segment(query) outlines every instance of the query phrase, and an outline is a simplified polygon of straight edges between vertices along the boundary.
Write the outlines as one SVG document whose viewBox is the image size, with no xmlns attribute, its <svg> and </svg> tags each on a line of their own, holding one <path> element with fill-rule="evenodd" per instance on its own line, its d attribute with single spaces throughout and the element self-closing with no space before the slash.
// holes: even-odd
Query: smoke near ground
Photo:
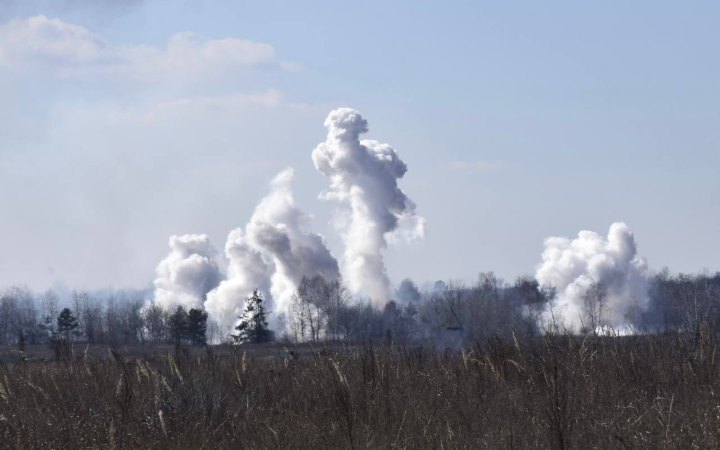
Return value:
<svg viewBox="0 0 720 450">
<path fill-rule="evenodd" d="M 254 246 L 273 262 L 276 271 L 273 276 L 271 294 L 275 300 L 275 313 L 287 313 L 290 301 L 303 277 L 310 278 L 319 275 L 330 282 L 340 279 L 338 263 L 326 246 L 324 239 L 321 235 L 304 231 L 309 216 L 296 207 L 291 187 L 293 176 L 293 169 L 286 169 L 275 177 L 271 184 L 271 191 L 258 205 L 247 227 L 248 234 Z"/>
<path fill-rule="evenodd" d="M 238 228 L 229 233 L 225 247 L 225 255 L 229 262 L 227 276 L 216 289 L 210 292 L 204 305 L 209 317 L 218 323 L 224 330 L 231 331 L 242 313 L 246 299 L 255 288 L 269 298 L 272 274 L 275 268 L 264 259 L 258 250 L 252 246 L 242 228 Z"/>
<path fill-rule="evenodd" d="M 307 231 L 308 216 L 296 206 L 292 190 L 293 169 L 282 170 L 270 183 L 270 191 L 258 204 L 246 225 L 230 232 L 224 249 L 228 264 L 226 276 L 222 278 L 214 257 L 215 253 L 206 235 L 173 236 L 170 240 L 171 253 L 157 267 L 155 303 L 167 309 L 183 305 L 186 309 L 204 307 L 211 319 L 231 333 L 245 307 L 246 300 L 256 288 L 264 297 L 271 327 L 281 333 L 285 332 L 293 300 L 303 279 L 319 276 L 328 282 L 343 281 L 353 294 L 369 297 L 377 308 L 384 306 L 393 296 L 383 257 L 384 249 L 399 238 L 415 238 L 424 234 L 424 219 L 415 213 L 415 205 L 397 185 L 408 168 L 391 146 L 371 140 L 360 140 L 360 135 L 368 131 L 368 124 L 359 112 L 349 108 L 339 108 L 330 113 L 325 122 L 328 132 L 326 140 L 312 151 L 315 168 L 330 179 L 330 188 L 320 196 L 341 204 L 335 223 L 344 243 L 342 270 L 321 235 Z M 625 223 L 613 223 L 606 237 L 591 231 L 581 231 L 575 239 L 552 237 L 546 240 L 542 260 L 535 274 L 537 284 L 554 292 L 553 300 L 538 304 L 534 314 L 541 329 L 561 328 L 575 333 L 609 329 L 628 333 L 648 308 L 648 272 L 646 262 L 638 256 L 634 235 Z M 410 280 L 405 280 L 394 294 L 402 304 L 413 304 L 421 298 L 420 292 Z"/>
<path fill-rule="evenodd" d="M 337 262 L 326 246 L 322 236 L 304 230 L 308 216 L 296 207 L 291 187 L 294 170 L 286 169 L 276 176 L 271 184 L 271 191 L 258 205 L 244 229 L 237 229 L 231 232 L 226 245 L 226 256 L 230 262 L 227 279 L 214 291 L 209 294 L 205 306 L 211 317 L 230 330 L 244 308 L 245 300 L 254 289 L 259 289 L 274 313 L 269 318 L 277 330 L 280 317 L 288 312 L 290 301 L 303 277 L 312 278 L 318 274 L 331 281 L 338 280 L 340 276 Z"/>
<path fill-rule="evenodd" d="M 303 279 L 319 276 L 329 282 L 340 281 L 341 275 L 338 262 L 328 249 L 322 236 L 305 230 L 309 217 L 296 206 L 292 191 L 293 169 L 286 169 L 273 178 L 269 195 L 261 200 L 246 225 L 230 232 L 225 247 L 225 255 L 228 261 L 227 276 L 218 284 L 218 270 L 214 260 L 208 280 L 202 276 L 210 263 L 209 254 L 198 242 L 207 243 L 207 237 L 203 235 L 170 239 L 173 253 L 161 263 L 162 275 L 157 282 L 156 302 L 166 307 L 180 305 L 191 307 L 200 306 L 205 296 L 204 306 L 210 317 L 226 330 L 231 331 L 244 311 L 245 301 L 256 288 L 262 293 L 270 312 L 271 327 L 282 332 L 282 320 L 290 311 L 291 301 Z M 370 297 L 376 305 L 382 306 L 392 298 L 391 284 L 387 275 L 382 253 L 389 243 L 401 239 L 411 239 L 424 235 L 424 219 L 415 214 L 415 205 L 398 186 L 398 181 L 407 172 L 407 166 L 389 145 L 370 140 L 360 140 L 359 135 L 367 131 L 367 122 L 356 110 L 341 108 L 331 112 L 325 122 L 329 130 L 326 141 L 315 148 L 312 157 L 315 167 L 332 181 L 330 189 L 321 196 L 325 199 L 336 200 L 348 208 L 340 212 L 336 225 L 345 244 L 343 264 L 344 280 L 354 293 Z"/>
<path fill-rule="evenodd" d="M 217 286 L 221 278 L 220 272 L 215 257 L 217 251 L 210 243 L 209 237 L 204 234 L 187 234 L 183 235 L 170 237 L 169 244 L 171 251 L 166 258 L 161 261 L 156 269 L 157 277 L 154 282 L 155 290 L 154 303 L 166 309 L 173 309 L 180 305 L 187 309 L 202 307 L 206 294 Z"/>
<path fill-rule="evenodd" d="M 330 113 L 324 123 L 328 130 L 327 139 L 313 150 L 312 157 L 316 169 L 330 178 L 330 189 L 321 195 L 322 199 L 338 201 L 347 208 L 341 212 L 336 221 L 336 226 L 344 242 L 343 273 L 345 281 L 353 292 L 369 296 L 375 305 L 384 305 L 392 296 L 382 252 L 390 242 L 399 237 L 411 238 L 424 236 L 424 219 L 415 214 L 415 205 L 398 186 L 398 181 L 407 172 L 407 167 L 391 146 L 372 140 L 360 140 L 360 135 L 368 131 L 368 123 L 358 111 L 348 108 L 338 108 Z"/>
<path fill-rule="evenodd" d="M 548 329 L 554 326 L 564 327 L 571 331 L 610 329 L 626 332 L 638 315 L 647 309 L 648 303 L 647 287 L 648 283 L 648 271 L 646 261 L 638 255 L 634 235 L 625 223 L 613 223 L 606 237 L 591 231 L 581 231 L 575 239 L 553 237 L 546 239 L 542 259 L 535 276 L 539 284 L 556 290 L 556 297 L 541 315 L 541 327 Z"/>
</svg>

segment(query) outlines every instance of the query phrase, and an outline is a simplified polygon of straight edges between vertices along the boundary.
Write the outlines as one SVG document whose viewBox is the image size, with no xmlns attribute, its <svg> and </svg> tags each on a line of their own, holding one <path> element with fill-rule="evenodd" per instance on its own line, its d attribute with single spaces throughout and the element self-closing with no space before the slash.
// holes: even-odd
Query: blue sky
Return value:
<svg viewBox="0 0 720 450">
<path fill-rule="evenodd" d="M 332 206 L 316 198 L 328 181 L 314 169 L 309 153 L 324 137 L 323 118 L 337 105 L 360 109 L 371 125 L 368 137 L 392 144 L 410 168 L 401 185 L 428 221 L 425 240 L 388 249 L 387 262 L 392 280 L 409 276 L 420 283 L 444 278 L 472 280 L 478 272 L 492 270 L 507 279 L 536 270 L 545 236 L 574 236 L 583 228 L 605 233 L 612 222 L 625 221 L 635 233 L 642 254 L 652 268 L 688 272 L 720 269 L 720 106 L 720 34 L 717 30 L 720 8 L 716 2 L 455 2 L 139 1 L 0 1 L 0 143 L 0 243 L 5 252 L 0 265 L 0 285 L 23 283 L 41 289 L 58 282 L 83 288 L 146 284 L 154 278 L 154 267 L 167 251 L 167 237 L 173 233 L 206 232 L 220 249 L 228 231 L 245 223 L 273 175 L 288 166 L 295 167 L 297 204 L 315 216 L 312 227 L 326 236 L 336 256 L 341 254 L 340 242 L 330 225 Z M 214 44 L 227 37 L 237 44 L 219 53 Z M 166 49 L 174 35 L 178 44 L 173 54 Z"/>
</svg>

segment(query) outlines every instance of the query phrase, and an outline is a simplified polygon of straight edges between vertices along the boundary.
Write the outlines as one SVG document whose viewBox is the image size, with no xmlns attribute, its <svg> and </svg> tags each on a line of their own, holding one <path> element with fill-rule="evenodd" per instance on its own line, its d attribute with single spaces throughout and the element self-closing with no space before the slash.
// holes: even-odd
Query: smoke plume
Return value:
<svg viewBox="0 0 720 450">
<path fill-rule="evenodd" d="M 631 328 L 634 316 L 647 309 L 648 302 L 647 289 L 648 272 L 645 260 L 637 255 L 637 247 L 633 233 L 625 223 L 615 223 L 610 226 L 607 238 L 591 231 L 581 231 L 575 240 L 559 237 L 552 237 L 545 240 L 545 249 L 542 256 L 543 261 L 538 268 L 535 276 L 541 286 L 551 287 L 556 290 L 556 299 L 542 315 L 542 326 L 547 329 L 554 324 L 574 332 L 593 326 L 597 329 L 610 329 L 625 332 Z"/>
<path fill-rule="evenodd" d="M 415 205 L 398 186 L 397 181 L 407 172 L 407 167 L 391 146 L 372 140 L 360 140 L 359 135 L 368 131 L 368 124 L 358 111 L 348 108 L 340 108 L 331 112 L 324 123 L 328 130 L 327 139 L 313 150 L 312 156 L 316 169 L 330 178 L 330 190 L 321 194 L 321 198 L 340 202 L 349 207 L 337 218 L 336 225 L 342 236 L 345 246 L 343 273 L 350 289 L 356 293 L 367 295 L 380 306 L 390 299 L 391 291 L 382 253 L 389 241 L 400 236 L 410 239 L 424 235 L 424 219 L 415 214 Z"/>
<path fill-rule="evenodd" d="M 271 184 L 271 192 L 259 203 L 244 230 L 238 228 L 231 233 L 226 248 L 226 255 L 230 261 L 227 280 L 223 281 L 217 289 L 208 296 L 206 307 L 210 314 L 226 326 L 231 326 L 242 311 L 245 298 L 256 288 L 261 291 L 274 313 L 270 318 L 277 329 L 279 316 L 288 312 L 291 298 L 303 277 L 323 276 L 326 280 L 338 280 L 340 275 L 337 262 L 325 245 L 323 237 L 303 230 L 308 217 L 296 207 L 291 188 L 293 169 L 286 169 L 275 177 Z"/>
<path fill-rule="evenodd" d="M 203 234 L 187 234 L 179 236 L 170 236 L 169 243 L 171 251 L 167 257 L 160 262 L 156 270 L 157 276 L 154 282 L 155 288 L 154 303 L 167 309 L 173 309 L 180 305 L 188 309 L 202 307 L 206 294 L 218 285 L 221 277 L 215 258 L 217 252 L 211 244 L 207 235 Z"/>
<path fill-rule="evenodd" d="M 265 260 L 257 249 L 253 247 L 243 230 L 239 228 L 230 232 L 225 247 L 225 254 L 229 262 L 227 276 L 216 289 L 208 293 L 205 308 L 211 318 L 217 322 L 224 330 L 231 331 L 242 313 L 246 299 L 254 289 L 258 289 L 268 299 L 270 291 L 271 279 L 274 269 L 273 265 Z"/>
<path fill-rule="evenodd" d="M 272 190 L 258 205 L 247 227 L 248 234 L 254 244 L 258 248 L 273 261 L 275 268 L 272 286 L 272 294 L 275 301 L 275 312 L 284 313 L 288 311 L 289 301 L 303 277 L 311 278 L 317 275 L 323 276 L 326 280 L 333 281 L 340 278 L 338 263 L 327 248 L 322 236 L 304 231 L 304 225 L 308 219 L 307 215 L 296 207 L 291 188 L 293 169 L 287 169 L 275 177 L 271 184 Z"/>
</svg>

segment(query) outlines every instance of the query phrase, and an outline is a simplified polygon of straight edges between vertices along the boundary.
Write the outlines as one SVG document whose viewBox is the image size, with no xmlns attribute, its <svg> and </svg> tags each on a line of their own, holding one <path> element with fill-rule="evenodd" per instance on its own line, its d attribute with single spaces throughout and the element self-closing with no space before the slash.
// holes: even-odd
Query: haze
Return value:
<svg viewBox="0 0 720 450">
<path fill-rule="evenodd" d="M 491 270 L 508 279 L 536 272 L 547 236 L 575 236 L 583 228 L 604 234 L 612 222 L 624 221 L 632 229 L 640 252 L 652 268 L 667 266 L 678 273 L 720 268 L 720 207 L 720 135 L 719 40 L 716 26 L 720 5 L 696 1 L 692 7 L 674 2 L 608 2 L 592 5 L 569 2 L 506 4 L 458 1 L 449 3 L 375 2 L 358 3 L 267 1 L 262 3 L 165 1 L 72 2 L 0 1 L 0 245 L 0 285 L 25 284 L 37 290 L 62 284 L 75 288 L 148 286 L 155 277 L 156 266 L 168 253 L 168 236 L 203 232 L 221 249 L 230 230 L 245 225 L 276 174 L 293 166 L 295 204 L 314 216 L 309 228 L 325 237 L 331 253 L 340 258 L 345 248 L 332 222 L 335 206 L 317 197 L 328 188 L 328 179 L 316 170 L 310 153 L 327 135 L 322 123 L 330 111 L 341 106 L 356 108 L 370 121 L 366 137 L 391 144 L 409 168 L 400 185 L 426 222 L 425 238 L 389 247 L 384 257 L 389 278 L 395 283 L 408 276 L 420 284 L 440 279 L 473 279 L 478 272 Z"/>
</svg>

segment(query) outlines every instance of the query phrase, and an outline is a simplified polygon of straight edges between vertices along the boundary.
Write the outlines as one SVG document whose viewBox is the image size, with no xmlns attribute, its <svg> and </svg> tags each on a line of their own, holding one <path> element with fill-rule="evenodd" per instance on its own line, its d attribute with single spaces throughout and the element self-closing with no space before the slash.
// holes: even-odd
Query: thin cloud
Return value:
<svg viewBox="0 0 720 450">
<path fill-rule="evenodd" d="M 198 80 L 232 74 L 249 68 L 264 67 L 275 67 L 281 70 L 295 70 L 297 65 L 279 59 L 274 47 L 270 44 L 232 37 L 217 39 L 209 39 L 195 33 L 186 32 L 173 35 L 164 47 L 144 46 L 122 46 L 109 43 L 99 35 L 84 27 L 41 15 L 24 19 L 14 19 L 0 26 L 0 66 L 20 70 L 42 70 L 62 78 L 82 78 L 102 76 L 113 78 L 127 78 L 143 82 L 161 81 L 171 77 L 192 80 Z"/>
<path fill-rule="evenodd" d="M 0 7 L 11 10 L 24 3 L 45 10 L 76 10 L 80 9 L 101 10 L 107 10 L 110 12 L 115 12 L 119 10 L 126 10 L 140 6 L 147 2 L 144 0 L 0 0 Z"/>
<path fill-rule="evenodd" d="M 146 2 L 143 0 L 66 0 L 62 2 L 66 8 L 87 8 L 85 7 L 98 8 L 125 9 L 138 6 Z"/>
<path fill-rule="evenodd" d="M 283 92 L 274 89 L 269 89 L 256 93 L 238 93 L 221 96 L 206 96 L 177 98 L 172 100 L 159 102 L 139 108 L 131 109 L 113 108 L 106 112 L 111 120 L 117 122 L 151 125 L 163 122 L 171 122 L 179 117 L 212 115 L 218 113 L 226 116 L 241 111 L 276 108 L 283 106 L 293 107 L 294 105 L 286 102 Z"/>
<path fill-rule="evenodd" d="M 452 161 L 447 164 L 447 169 L 454 172 L 475 173 L 475 174 L 496 172 L 504 168 L 504 164 L 500 162 L 480 160 L 473 161 Z"/>
<path fill-rule="evenodd" d="M 206 109 L 232 109 L 240 105 L 252 104 L 269 107 L 277 106 L 284 100 L 283 95 L 280 91 L 273 89 L 269 89 L 263 92 L 252 94 L 235 94 L 227 96 L 210 96 L 178 99 L 158 105 L 160 109 L 188 109 L 195 110 L 199 108 Z"/>
</svg>

